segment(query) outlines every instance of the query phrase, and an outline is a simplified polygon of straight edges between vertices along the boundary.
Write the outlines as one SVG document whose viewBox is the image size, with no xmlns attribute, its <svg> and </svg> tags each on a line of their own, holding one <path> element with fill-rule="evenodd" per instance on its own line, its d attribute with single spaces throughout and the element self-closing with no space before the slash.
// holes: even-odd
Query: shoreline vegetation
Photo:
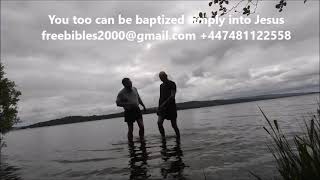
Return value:
<svg viewBox="0 0 320 180">
<path fill-rule="evenodd" d="M 319 94 L 320 92 L 308 92 L 306 93 L 297 93 L 275 94 L 257 96 L 229 99 L 216 100 L 200 101 L 191 101 L 179 103 L 177 103 L 177 109 L 179 110 L 192 109 L 206 107 L 224 105 L 256 101 L 263 100 L 282 98 L 296 96 L 308 95 L 313 94 Z M 11 130 L 17 130 L 21 129 L 34 128 L 50 126 L 54 126 L 58 125 L 69 124 L 84 122 L 102 120 L 111 119 L 116 118 L 123 117 L 123 112 L 119 112 L 121 113 L 115 113 L 104 115 L 81 116 L 69 116 L 57 119 L 41 122 L 30 125 L 18 127 L 15 127 Z M 151 107 L 153 108 L 147 108 L 147 111 L 142 113 L 145 114 L 149 114 L 156 113 L 156 107 Z"/>
<path fill-rule="evenodd" d="M 320 104 L 318 101 L 318 107 L 316 112 L 307 119 L 303 118 L 304 122 L 304 128 L 301 129 L 302 131 L 291 136 L 286 135 L 282 130 L 277 120 L 270 120 L 260 107 L 258 107 L 264 118 L 267 122 L 267 127 L 263 127 L 265 131 L 269 134 L 269 141 L 267 145 L 270 152 L 273 156 L 276 162 L 276 166 L 279 173 L 283 180 L 313 180 L 320 179 Z M 249 173 L 257 179 L 262 180 L 262 178 L 258 175 L 253 172 L 249 171 Z"/>
</svg>

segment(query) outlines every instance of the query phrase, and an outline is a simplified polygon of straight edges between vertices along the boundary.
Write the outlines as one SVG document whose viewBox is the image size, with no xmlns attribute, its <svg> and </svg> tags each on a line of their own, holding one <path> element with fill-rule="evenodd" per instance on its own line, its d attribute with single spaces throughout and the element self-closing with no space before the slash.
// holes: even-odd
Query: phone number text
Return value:
<svg viewBox="0 0 320 180">
<path fill-rule="evenodd" d="M 290 40 L 292 39 L 292 35 L 291 31 L 211 31 L 207 33 L 202 33 L 200 37 L 204 40 L 255 40 L 262 41 L 267 40 L 265 41 L 272 40 Z"/>
</svg>

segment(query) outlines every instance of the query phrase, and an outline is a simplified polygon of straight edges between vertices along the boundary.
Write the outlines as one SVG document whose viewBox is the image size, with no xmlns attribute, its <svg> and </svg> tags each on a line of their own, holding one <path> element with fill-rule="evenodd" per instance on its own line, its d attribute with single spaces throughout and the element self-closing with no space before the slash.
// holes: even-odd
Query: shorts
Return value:
<svg viewBox="0 0 320 180">
<path fill-rule="evenodd" d="M 157 112 L 157 115 L 163 118 L 163 119 L 172 120 L 176 120 L 177 118 L 177 110 L 175 106 L 171 106 L 173 107 L 167 107 L 162 109 Z"/>
<path fill-rule="evenodd" d="M 125 120 L 123 121 L 128 122 L 134 122 L 138 119 L 142 119 L 142 115 L 141 111 L 139 107 L 137 107 L 129 110 L 125 110 L 124 113 L 124 118 Z"/>
</svg>

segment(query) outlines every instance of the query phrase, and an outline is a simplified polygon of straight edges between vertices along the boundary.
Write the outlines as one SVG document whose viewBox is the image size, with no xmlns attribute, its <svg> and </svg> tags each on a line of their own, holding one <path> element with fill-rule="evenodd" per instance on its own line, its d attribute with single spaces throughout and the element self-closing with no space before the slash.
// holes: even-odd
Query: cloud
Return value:
<svg viewBox="0 0 320 180">
<path fill-rule="evenodd" d="M 21 2 L 12 2 L 6 1 L 1 3 L 1 60 L 5 64 L 8 77 L 16 82 L 23 94 L 19 106 L 19 115 L 26 125 L 33 123 L 71 115 L 82 115 L 105 114 L 123 110 L 115 106 L 115 96 L 122 87 L 121 82 L 122 77 L 130 77 L 148 107 L 157 105 L 159 94 L 159 84 L 158 73 L 165 70 L 178 85 L 177 102 L 237 97 L 273 93 L 319 90 L 319 2 L 313 1 L 306 3 L 305 8 L 301 9 L 301 2 L 290 2 L 283 13 L 276 12 L 273 2 L 264 1 L 259 4 L 257 12 L 266 17 L 284 17 L 287 22 L 283 25 L 238 25 L 227 25 L 222 28 L 199 25 L 169 26 L 155 26 L 151 28 L 141 25 L 88 25 L 84 26 L 70 25 L 50 25 L 48 19 L 49 13 L 61 17 L 84 16 L 95 17 L 106 17 L 115 16 L 120 13 L 128 18 L 137 15 L 148 17 L 152 17 L 164 14 L 172 17 L 184 14 L 188 17 L 207 7 L 207 3 L 203 2 L 180 1 L 164 2 L 136 1 L 114 2 L 106 1 L 84 2 L 37 2 L 33 1 Z M 159 32 L 165 29 L 174 29 L 184 32 L 200 33 L 221 30 L 290 30 L 292 34 L 292 40 L 286 41 L 236 41 L 228 40 L 224 41 L 206 40 L 199 39 L 195 41 L 151 41 L 140 43 L 121 41 L 42 41 L 40 36 L 43 29 L 49 32 L 61 32 L 65 30 L 84 30 L 94 32 L 98 30 L 121 31 L 133 30 L 140 32 Z"/>
</svg>

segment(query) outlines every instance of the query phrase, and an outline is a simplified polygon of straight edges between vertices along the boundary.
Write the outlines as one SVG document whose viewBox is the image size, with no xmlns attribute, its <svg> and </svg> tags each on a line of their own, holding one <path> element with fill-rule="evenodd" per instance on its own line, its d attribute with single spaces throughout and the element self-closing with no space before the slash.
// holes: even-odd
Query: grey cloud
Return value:
<svg viewBox="0 0 320 180">
<path fill-rule="evenodd" d="M 5 64 L 8 77 L 15 81 L 23 93 L 19 107 L 19 116 L 28 124 L 71 115 L 82 115 L 103 114 L 122 111 L 113 104 L 117 93 L 122 87 L 121 82 L 122 77 L 130 77 L 148 107 L 157 105 L 160 81 L 158 77 L 158 72 L 163 70 L 167 72 L 170 78 L 176 82 L 178 88 L 177 101 L 200 100 L 236 97 L 293 91 L 302 91 L 319 90 L 319 26 L 319 2 L 309 2 L 305 11 L 300 9 L 300 4 L 296 2 L 290 2 L 290 6 L 280 15 L 274 8 L 274 3 L 264 1 L 259 4 L 259 12 L 265 16 L 284 16 L 287 20 L 286 25 L 280 27 L 272 26 L 226 26 L 226 30 L 252 30 L 256 28 L 275 30 L 290 30 L 294 33 L 291 41 L 212 41 L 208 40 L 186 41 L 172 41 L 135 43 L 123 41 L 43 41 L 39 39 L 41 31 L 45 29 L 51 32 L 60 32 L 65 29 L 85 29 L 89 31 L 95 31 L 99 29 L 112 30 L 135 30 L 141 32 L 158 31 L 173 28 L 169 26 L 156 26 L 152 29 L 145 26 L 132 25 L 128 26 L 115 25 L 111 26 L 57 26 L 48 24 L 48 14 L 55 14 L 59 16 L 112 16 L 120 13 L 128 17 L 137 14 L 150 17 L 162 14 L 174 16 L 184 13 L 189 13 L 208 5 L 204 2 L 181 2 L 177 1 L 169 2 L 130 1 L 122 2 L 99 1 L 91 2 L 10 2 L 6 1 L 1 3 L 1 59 Z M 219 29 L 194 26 L 180 28 L 182 32 L 192 32 L 199 33 Z M 146 43 L 152 44 L 151 48 L 146 48 Z"/>
<path fill-rule="evenodd" d="M 200 68 L 195 69 L 192 73 L 193 76 L 198 77 L 204 77 L 205 70 L 204 69 L 200 67 Z"/>
<path fill-rule="evenodd" d="M 190 78 L 187 74 L 183 74 L 179 77 L 178 77 L 176 81 L 177 81 L 177 86 L 178 84 L 179 88 L 187 88 L 191 86 L 192 85 L 188 84 L 188 82 L 190 79 Z"/>
</svg>

